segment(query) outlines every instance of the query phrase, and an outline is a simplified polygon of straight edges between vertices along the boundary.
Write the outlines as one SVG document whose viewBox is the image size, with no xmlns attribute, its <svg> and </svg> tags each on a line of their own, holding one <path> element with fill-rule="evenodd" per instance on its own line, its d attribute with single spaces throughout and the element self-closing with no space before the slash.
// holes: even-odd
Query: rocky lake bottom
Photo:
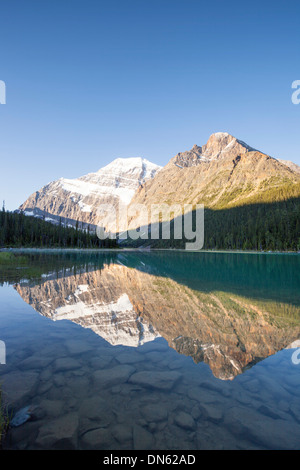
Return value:
<svg viewBox="0 0 300 470">
<path fill-rule="evenodd" d="M 137 349 L 121 347 L 109 347 L 91 333 L 83 331 L 76 325 L 54 324 L 46 332 L 42 324 L 31 330 L 26 339 L 12 338 L 8 344 L 10 365 L 1 367 L 1 378 L 7 397 L 15 412 L 29 407 L 30 418 L 27 422 L 10 430 L 7 442 L 10 448 L 21 449 L 178 449 L 274 449 L 299 449 L 300 434 L 299 367 L 291 363 L 291 350 L 286 350 L 264 361 L 228 383 L 215 378 L 206 364 L 195 365 L 191 359 L 182 356 L 170 349 L 165 340 L 156 340 Z M 66 332 L 71 339 L 66 340 Z"/>
</svg>

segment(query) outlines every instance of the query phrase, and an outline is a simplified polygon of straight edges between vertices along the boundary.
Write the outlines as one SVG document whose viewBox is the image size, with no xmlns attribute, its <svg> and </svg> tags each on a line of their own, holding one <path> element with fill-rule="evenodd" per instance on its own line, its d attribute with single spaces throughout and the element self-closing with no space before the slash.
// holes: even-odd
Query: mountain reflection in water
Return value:
<svg viewBox="0 0 300 470">
<path fill-rule="evenodd" d="M 63 259 L 58 263 L 56 269 L 44 274 L 39 281 L 22 280 L 14 286 L 20 296 L 40 314 L 53 320 L 69 320 L 92 330 L 112 345 L 121 345 L 137 347 L 160 336 L 166 339 L 170 347 L 187 356 L 191 356 L 196 363 L 206 362 L 218 379 L 232 379 L 259 361 L 288 346 L 300 337 L 299 279 L 298 256 L 188 253 L 139 253 L 125 252 L 114 254 L 100 265 L 96 263 L 86 263 L 83 268 L 75 257 L 68 260 L 68 270 L 63 265 Z"/>
</svg>

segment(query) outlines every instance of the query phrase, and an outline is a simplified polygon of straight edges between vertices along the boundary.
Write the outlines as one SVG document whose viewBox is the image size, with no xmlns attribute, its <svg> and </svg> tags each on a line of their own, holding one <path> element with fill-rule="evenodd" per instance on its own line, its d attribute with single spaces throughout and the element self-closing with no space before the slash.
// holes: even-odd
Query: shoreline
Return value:
<svg viewBox="0 0 300 470">
<path fill-rule="evenodd" d="M 18 248 L 0 248 L 0 252 L 23 253 L 30 252 L 39 253 L 43 252 L 54 253 L 70 252 L 79 253 L 86 253 L 129 252 L 149 253 L 154 252 L 162 252 L 160 251 L 170 252 L 201 253 L 207 253 L 250 254 L 264 254 L 299 255 L 300 251 L 276 251 L 240 250 L 229 250 L 223 249 L 217 250 L 213 249 L 189 250 L 184 249 L 162 248 L 151 248 L 153 249 L 141 248 L 41 248 L 22 247 Z"/>
</svg>

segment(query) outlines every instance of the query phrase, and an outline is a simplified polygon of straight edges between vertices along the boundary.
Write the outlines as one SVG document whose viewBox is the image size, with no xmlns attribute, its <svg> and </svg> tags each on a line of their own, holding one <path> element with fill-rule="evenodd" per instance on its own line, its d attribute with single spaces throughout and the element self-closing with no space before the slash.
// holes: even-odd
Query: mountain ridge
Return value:
<svg viewBox="0 0 300 470">
<path fill-rule="evenodd" d="M 168 163 L 156 176 L 153 180 L 146 182 L 144 186 L 137 191 L 130 204 L 129 208 L 137 204 L 143 204 L 147 206 L 149 214 L 151 204 L 178 204 L 182 206 L 186 204 L 204 204 L 205 208 L 217 210 L 248 204 L 271 202 L 300 196 L 300 174 L 295 171 L 287 165 L 274 158 L 251 147 L 227 133 L 217 133 L 210 136 L 206 145 L 201 147 L 195 146 L 189 151 L 177 154 Z M 134 216 L 130 222 L 130 228 L 137 228 Z M 146 225 L 146 219 L 141 223 Z"/>
<path fill-rule="evenodd" d="M 292 319 L 292 313 L 297 312 L 297 308 L 285 303 L 271 302 L 265 299 L 257 300 L 228 292 L 196 290 L 173 279 L 161 275 L 151 269 L 151 262 L 144 268 L 136 269 L 122 257 L 123 264 L 116 263 L 104 265 L 102 269 L 74 274 L 73 269 L 59 278 L 55 274 L 49 278 L 45 277 L 42 283 L 31 285 L 25 282 L 15 286 L 16 290 L 23 299 L 42 315 L 56 321 L 67 319 L 92 330 L 113 345 L 120 344 L 135 347 L 161 336 L 167 340 L 170 346 L 181 354 L 192 357 L 195 362 L 207 362 L 216 377 L 226 380 L 231 380 L 262 359 L 274 353 L 298 339 L 300 329 L 296 318 Z M 281 321 L 287 313 L 291 315 L 291 321 Z"/>
<path fill-rule="evenodd" d="M 96 172 L 89 173 L 78 178 L 71 179 L 63 178 L 50 182 L 34 193 L 18 208 L 27 215 L 33 215 L 37 217 L 46 217 L 46 220 L 57 224 L 61 218 L 63 222 L 72 226 L 76 225 L 77 221 L 81 222 L 83 226 L 97 224 L 97 213 L 98 209 L 101 204 L 111 204 L 116 206 L 119 202 L 124 205 L 128 205 L 138 187 L 154 176 L 162 168 L 157 165 L 142 157 L 127 158 L 129 159 L 118 158 Z"/>
<path fill-rule="evenodd" d="M 300 197 L 300 167 L 287 161 L 274 158 L 258 150 L 239 139 L 226 132 L 218 132 L 211 135 L 204 146 L 194 145 L 191 150 L 177 153 L 163 168 L 140 157 L 125 159 L 119 158 L 97 171 L 72 180 L 63 178 L 48 184 L 29 197 L 19 208 L 27 214 L 45 218 L 55 224 L 61 220 L 66 224 L 76 225 L 80 223 L 82 228 L 89 226 L 93 230 L 98 225 L 104 225 L 107 230 L 117 232 L 114 217 L 110 214 L 106 217 L 102 217 L 98 209 L 107 203 L 117 209 L 120 203 L 124 208 L 133 209 L 136 204 L 143 204 L 150 214 L 152 204 L 177 204 L 182 206 L 186 204 L 204 204 L 205 208 L 216 210 L 248 205 L 282 201 Z M 137 228 L 149 222 L 137 215 L 130 218 L 128 229 Z M 174 213 L 174 217 L 180 214 Z"/>
</svg>

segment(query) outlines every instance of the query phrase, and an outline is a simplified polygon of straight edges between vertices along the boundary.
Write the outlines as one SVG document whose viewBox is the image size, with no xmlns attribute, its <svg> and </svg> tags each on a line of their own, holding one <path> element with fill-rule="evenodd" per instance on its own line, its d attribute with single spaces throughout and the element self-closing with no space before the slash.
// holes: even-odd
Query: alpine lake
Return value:
<svg viewBox="0 0 300 470">
<path fill-rule="evenodd" d="M 0 332 L 1 348 L 0 381 L 3 397 L 10 416 L 10 427 L 3 447 L 9 449 L 97 449 L 112 450 L 283 449 L 300 449 L 300 303 L 300 254 L 195 252 L 173 251 L 50 251 L 28 250 L 16 252 L 17 261 L 14 265 L 0 264 Z"/>
</svg>

